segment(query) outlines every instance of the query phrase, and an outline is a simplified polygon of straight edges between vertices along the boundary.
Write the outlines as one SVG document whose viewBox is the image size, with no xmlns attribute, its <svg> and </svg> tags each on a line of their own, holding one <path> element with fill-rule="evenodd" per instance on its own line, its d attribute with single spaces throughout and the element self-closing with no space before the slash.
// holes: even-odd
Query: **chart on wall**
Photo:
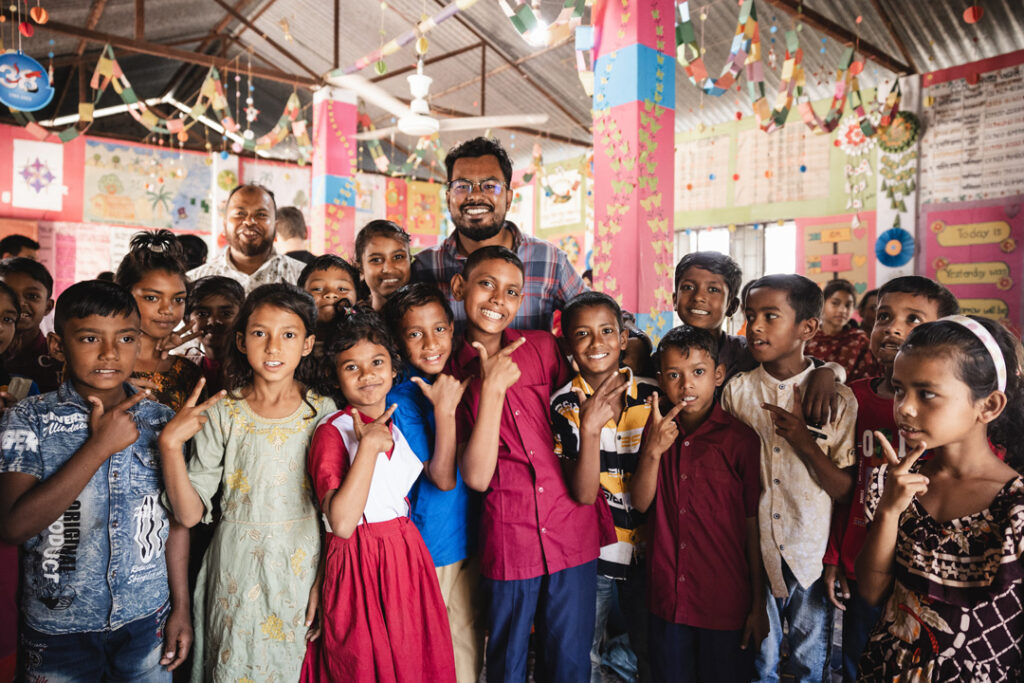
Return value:
<svg viewBox="0 0 1024 683">
<path fill-rule="evenodd" d="M 206 154 L 188 153 L 134 145 L 127 145 L 89 139 L 86 144 L 84 182 L 84 205 L 83 216 L 86 221 L 107 224 L 121 224 L 192 231 L 208 230 L 211 218 L 211 156 Z"/>
<path fill-rule="evenodd" d="M 311 179 L 311 167 L 292 164 L 274 163 L 262 160 L 244 159 L 242 163 L 242 182 L 259 184 L 270 189 L 274 194 L 277 207 L 294 206 L 300 209 L 307 223 L 311 222 L 310 207 Z"/>
<path fill-rule="evenodd" d="M 921 143 L 920 180 L 920 202 L 927 203 L 975 201 L 1024 194 L 1024 128 L 1020 124 L 1021 103 L 1024 99 L 1024 50 L 990 59 L 921 76 L 923 104 L 922 115 L 924 132 Z"/>
<path fill-rule="evenodd" d="M 584 195 L 585 191 L 583 172 L 579 160 L 571 164 L 547 166 L 540 180 L 537 231 L 537 235 L 546 239 L 552 235 L 569 232 L 584 225 Z"/>
<path fill-rule="evenodd" d="M 123 257 L 129 250 L 130 239 L 137 229 L 118 226 L 88 223 L 54 222 L 44 221 L 38 223 L 39 259 L 54 275 L 54 297 L 66 288 L 78 281 L 93 279 L 103 271 L 116 271 Z"/>
<path fill-rule="evenodd" d="M 987 201 L 922 205 L 919 232 L 924 238 L 923 269 L 928 276 L 947 286 L 958 298 L 963 312 L 1008 322 L 1019 331 L 1023 314 L 1021 293 L 1024 262 L 1021 245 L 1024 240 L 1024 194 L 1013 197 Z"/>
<path fill-rule="evenodd" d="M 830 152 L 833 147 L 830 136 L 813 134 L 806 126 L 793 124 L 768 134 L 757 127 L 738 133 L 735 172 L 730 178 L 735 186 L 735 206 L 828 199 L 830 190 Z"/>
<path fill-rule="evenodd" d="M 677 142 L 675 152 L 675 193 L 674 212 L 706 210 L 724 208 L 728 205 L 728 182 L 730 147 L 730 135 L 711 137 Z"/>
<path fill-rule="evenodd" d="M 797 231 L 797 271 L 820 284 L 838 278 L 850 281 L 860 295 L 875 286 L 875 259 L 870 255 L 874 254 L 875 225 L 873 212 L 865 212 L 859 216 L 859 226 L 853 214 L 818 218 L 796 219 Z"/>
<path fill-rule="evenodd" d="M 30 140 L 14 139 L 13 144 L 12 175 L 13 179 L 11 201 L 12 207 L 57 212 L 62 210 L 63 197 L 65 192 L 63 163 L 64 153 L 63 145 Z"/>
<path fill-rule="evenodd" d="M 357 228 L 374 219 L 383 219 L 387 216 L 386 205 L 386 197 L 387 185 L 385 176 L 373 174 L 356 173 L 355 177 L 356 185 L 356 220 Z"/>
<path fill-rule="evenodd" d="M 535 234 L 535 220 L 536 200 L 535 185 L 531 183 L 517 186 L 513 190 L 513 199 L 505 218 L 512 222 L 520 229 L 523 234 L 530 235 Z"/>
<path fill-rule="evenodd" d="M 408 181 L 406 186 L 407 200 L 407 214 L 405 228 L 410 235 L 413 249 L 416 250 L 436 245 L 441 228 L 443 213 L 441 198 L 441 185 L 437 183 L 414 181 Z"/>
</svg>

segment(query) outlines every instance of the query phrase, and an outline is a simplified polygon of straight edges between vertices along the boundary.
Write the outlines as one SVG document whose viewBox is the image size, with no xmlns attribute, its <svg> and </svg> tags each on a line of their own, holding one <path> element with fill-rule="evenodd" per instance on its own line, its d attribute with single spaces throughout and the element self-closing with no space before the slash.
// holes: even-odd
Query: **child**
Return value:
<svg viewBox="0 0 1024 683">
<path fill-rule="evenodd" d="M 651 398 L 652 412 L 644 434 L 639 466 L 632 481 L 633 501 L 642 513 L 654 505 L 648 554 L 651 664 L 656 680 L 750 681 L 756 654 L 768 630 L 757 514 L 761 485 L 759 465 L 760 443 L 756 432 L 715 404 L 716 387 L 724 381 L 724 367 L 715 361 L 719 350 L 712 332 L 685 325 L 672 330 L 658 343 L 659 382 L 671 409 L 662 416 L 656 391 Z"/>
<path fill-rule="evenodd" d="M 313 479 L 314 492 L 328 526 L 323 594 L 323 638 L 310 646 L 303 669 L 302 681 L 455 681 L 455 673 L 450 630 L 433 563 L 418 531 L 409 518 L 408 492 L 425 467 L 396 426 L 389 421 L 397 406 L 385 403 L 400 360 L 378 313 L 356 312 L 339 325 L 328 349 L 347 408 L 326 418 L 316 430 L 309 455 L 309 469 Z M 455 480 L 454 443 L 442 454 L 437 454 L 426 464 L 431 479 L 448 488 Z"/>
<path fill-rule="evenodd" d="M 20 257 L 0 261 L 0 280 L 9 285 L 18 294 L 21 315 L 18 321 L 14 340 L 3 359 L 5 369 L 10 373 L 26 377 L 35 381 L 41 392 L 55 391 L 60 384 L 60 363 L 49 355 L 47 339 L 40 329 L 41 320 L 55 307 L 52 297 L 53 280 L 45 266 L 32 259 Z"/>
<path fill-rule="evenodd" d="M 468 487 L 486 493 L 481 521 L 482 571 L 488 601 L 486 663 L 488 681 L 525 680 L 530 627 L 535 624 L 538 638 L 538 666 L 546 670 L 548 680 L 584 683 L 590 676 L 589 654 L 595 623 L 596 560 L 599 553 L 598 527 L 595 506 L 575 503 L 569 494 L 555 451 L 549 418 L 551 393 L 568 380 L 568 368 L 553 336 L 544 330 L 508 330 L 521 304 L 524 276 L 523 264 L 517 255 L 504 247 L 488 246 L 477 249 L 466 259 L 463 272 L 452 277 L 452 294 L 464 304 L 467 319 L 466 336 L 448 363 L 448 371 L 459 379 L 472 377 L 457 414 L 459 441 L 463 446 L 458 465 Z"/>
<path fill-rule="evenodd" d="M 882 617 L 872 632 L 861 662 L 861 680 L 1019 681 L 1024 663 L 1024 591 L 1021 537 L 1024 532 L 1024 480 L 1010 464 L 1021 466 L 1024 407 L 1020 344 L 1007 330 L 989 319 L 957 315 L 921 325 L 911 331 L 895 360 L 892 381 L 895 392 L 894 419 L 909 452 L 901 461 L 882 433 L 875 434 L 884 448 L 886 464 L 877 469 L 866 494 L 870 528 L 856 567 L 861 595 L 872 604 L 885 604 Z M 1005 449 L 1006 463 L 992 450 Z M 930 459 L 919 460 L 927 448 Z"/>
<path fill-rule="evenodd" d="M 597 565 L 597 593 L 595 632 L 590 654 L 592 683 L 601 683 L 601 647 L 614 590 L 626 618 L 631 647 L 636 655 L 641 681 L 652 678 L 647 653 L 647 621 L 643 556 L 644 528 L 642 511 L 636 510 L 631 499 L 632 478 L 636 470 L 641 435 L 651 410 L 648 400 L 656 388 L 650 381 L 635 378 L 629 367 L 620 367 L 620 359 L 627 351 L 628 339 L 620 307 L 609 295 L 588 291 L 573 298 L 563 310 L 562 329 L 579 372 L 569 383 L 554 392 L 550 403 L 556 453 L 562 460 L 572 497 L 580 504 L 599 503 L 598 517 L 609 521 L 609 536 L 602 545 Z"/>
<path fill-rule="evenodd" d="M 298 280 L 298 286 L 312 295 L 317 307 L 317 318 L 316 333 L 318 341 L 314 348 L 314 357 L 321 358 L 325 355 L 324 349 L 331 330 L 331 325 L 339 312 L 346 313 L 354 306 L 357 298 L 357 285 L 359 281 L 359 274 L 355 267 L 342 258 L 332 254 L 326 254 L 316 258 L 303 268 Z"/>
<path fill-rule="evenodd" d="M 176 411 L 182 408 L 191 390 L 202 374 L 198 366 L 185 358 L 175 355 L 164 357 L 161 346 L 183 320 L 187 297 L 187 281 L 182 249 L 174 234 L 167 230 L 135 233 L 131 240 L 129 253 L 124 256 L 115 275 L 115 282 L 135 296 L 141 318 L 140 352 L 132 377 L 141 381 L 140 385 L 151 389 L 154 398 Z"/>
<path fill-rule="evenodd" d="M 69 286 L 58 299 L 50 350 L 67 368 L 68 379 L 58 390 L 24 400 L 5 412 L 2 425 L 2 462 L 0 478 L 0 538 L 11 544 L 23 544 L 21 607 L 22 680 L 96 680 L 171 681 L 171 670 L 187 657 L 191 633 L 186 570 L 188 537 L 170 532 L 167 514 L 160 503 L 160 476 L 156 450 L 157 435 L 173 413 L 127 383 L 139 351 L 139 314 L 133 297 L 112 282 L 88 281 Z"/>
<path fill-rule="evenodd" d="M 954 295 L 942 285 L 921 276 L 904 276 L 889 281 L 880 290 L 877 322 L 871 337 L 871 352 L 883 369 L 883 376 L 856 380 L 849 385 L 858 403 L 856 428 L 859 466 L 851 503 L 835 505 L 828 549 L 823 560 L 825 585 L 830 601 L 843 612 L 842 643 L 844 680 L 851 682 L 856 679 L 858 664 L 870 631 L 880 616 L 881 610 L 868 604 L 857 592 L 854 563 L 861 550 L 867 530 L 864 501 L 865 487 L 873 475 L 874 469 L 885 462 L 881 446 L 872 434 L 881 431 L 891 443 L 897 443 L 898 436 L 893 414 L 893 389 L 891 384 L 893 363 L 900 346 L 915 326 L 960 312 Z M 900 453 L 905 453 L 905 443 L 899 439 Z"/>
<path fill-rule="evenodd" d="M 817 331 L 822 308 L 822 291 L 815 283 L 800 275 L 767 275 L 755 281 L 748 290 L 744 306 L 747 323 L 747 344 L 753 357 L 761 364 L 757 369 L 737 375 L 723 390 L 723 408 L 753 428 L 761 439 L 761 466 L 763 490 L 758 513 L 762 554 L 772 593 L 767 600 L 771 631 L 758 656 L 757 669 L 760 680 L 775 680 L 782 675 L 779 664 L 784 622 L 788 624 L 789 659 L 785 669 L 800 681 L 821 681 L 825 675 L 831 638 L 831 610 L 826 598 L 821 563 L 828 541 L 833 500 L 847 500 L 853 488 L 853 474 L 845 470 L 856 464 L 854 448 L 856 404 L 849 389 L 841 384 L 835 388 L 840 403 L 832 421 L 811 432 L 804 420 L 799 387 L 814 367 L 803 348 Z"/>
<path fill-rule="evenodd" d="M 373 220 L 366 224 L 356 236 L 355 245 L 356 264 L 365 286 L 368 290 L 369 302 L 374 311 L 380 311 L 388 297 L 410 281 L 411 269 L 410 236 L 398 224 L 385 220 Z"/>
<path fill-rule="evenodd" d="M 683 256 L 676 266 L 673 299 L 677 314 L 683 323 L 710 331 L 717 336 L 719 355 L 717 362 L 723 364 L 726 370 L 725 383 L 738 373 L 755 369 L 758 364 L 751 354 L 744 337 L 725 333 L 724 322 L 735 313 L 741 303 L 737 294 L 743 274 L 736 261 L 727 255 L 712 251 L 691 253 Z M 829 419 L 837 382 L 845 382 L 845 370 L 832 362 L 809 372 L 804 390 L 803 408 L 812 424 L 821 424 Z"/>
<path fill-rule="evenodd" d="M 206 276 L 192 283 L 188 298 L 189 308 L 186 315 L 200 336 L 200 346 L 194 348 L 198 353 L 187 357 L 198 365 L 205 380 L 205 389 L 210 395 L 223 389 L 222 372 L 223 361 L 233 340 L 231 334 L 239 311 L 245 299 L 244 289 L 236 280 L 222 276 Z"/>
<path fill-rule="evenodd" d="M 320 551 L 320 524 L 304 463 L 309 442 L 318 420 L 336 410 L 333 401 L 318 394 L 320 380 L 309 357 L 314 341 L 315 304 L 309 295 L 291 284 L 270 284 L 257 287 L 245 300 L 234 327 L 235 342 L 224 360 L 225 390 L 196 406 L 203 382 L 201 378 L 184 407 L 164 430 L 159 443 L 168 499 L 175 518 L 187 527 L 212 520 L 213 499 L 220 492 L 220 517 L 200 571 L 196 592 L 196 645 L 192 676 L 194 681 L 298 680 L 305 649 L 304 627 L 312 625 L 319 598 L 316 576 Z M 191 439 L 187 467 L 182 447 Z"/>
<path fill-rule="evenodd" d="M 873 289 L 864 293 L 857 307 L 858 313 L 861 319 L 860 327 L 866 334 L 871 335 L 874 325 L 879 296 L 877 289 Z"/>
<path fill-rule="evenodd" d="M 824 288 L 824 299 L 822 323 L 816 335 L 806 346 L 806 354 L 822 360 L 835 362 L 843 366 L 847 373 L 847 381 L 869 377 L 878 376 L 878 366 L 869 349 L 869 334 L 862 330 L 852 319 L 856 294 L 854 286 L 846 280 L 835 279 L 828 282 Z"/>
<path fill-rule="evenodd" d="M 453 639 L 457 680 L 477 682 L 483 664 L 483 632 L 479 561 L 476 549 L 476 526 L 472 521 L 478 514 L 478 502 L 465 485 L 455 466 L 456 429 L 455 413 L 468 380 L 461 383 L 442 371 L 451 355 L 453 338 L 453 315 L 447 299 L 435 286 L 424 283 L 413 283 L 400 289 L 384 304 L 384 317 L 406 365 L 405 379 L 395 385 L 388 394 L 388 402 L 397 406 L 392 420 L 419 459 L 424 462 L 424 477 L 419 478 L 410 492 L 411 516 L 433 560 Z"/>
</svg>

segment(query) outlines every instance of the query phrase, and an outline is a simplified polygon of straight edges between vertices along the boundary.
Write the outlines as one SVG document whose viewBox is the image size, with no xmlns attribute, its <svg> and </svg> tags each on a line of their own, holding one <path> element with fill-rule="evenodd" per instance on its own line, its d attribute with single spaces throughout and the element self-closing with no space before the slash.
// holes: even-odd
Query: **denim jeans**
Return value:
<svg viewBox="0 0 1024 683">
<path fill-rule="evenodd" d="M 861 597 L 857 588 L 856 582 L 851 580 L 849 584 L 851 596 L 846 603 L 846 609 L 843 613 L 842 644 L 843 660 L 842 664 L 843 678 L 844 682 L 853 683 L 857 678 L 859 662 L 870 633 L 881 617 L 883 605 L 873 606 Z"/>
<path fill-rule="evenodd" d="M 637 658 L 637 673 L 641 683 L 648 683 L 652 680 L 648 652 L 648 640 L 647 636 L 648 614 L 646 603 L 646 567 L 642 565 L 632 565 L 626 580 L 616 580 L 598 575 L 597 582 L 596 617 L 594 638 L 590 654 L 591 670 L 591 683 L 601 683 L 603 679 L 601 672 L 602 653 L 601 649 L 609 614 L 613 601 L 612 591 L 617 591 L 618 603 L 625 620 L 630 646 Z"/>
<path fill-rule="evenodd" d="M 699 628 L 667 622 L 651 614 L 649 631 L 651 655 L 651 666 L 655 680 L 660 683 L 749 683 L 753 671 L 754 658 L 752 652 L 741 648 L 743 630 L 716 630 Z"/>
<path fill-rule="evenodd" d="M 758 680 L 766 682 L 778 682 L 783 675 L 805 683 L 822 683 L 829 674 L 829 660 L 832 631 L 832 608 L 826 597 L 824 581 L 821 576 L 806 589 L 801 587 L 784 560 L 782 564 L 783 574 L 789 594 L 787 598 L 774 598 L 769 591 L 767 599 L 767 608 L 770 625 L 770 632 L 763 642 L 756 663 Z M 781 662 L 780 649 L 784 639 L 783 624 L 788 625 L 788 659 L 783 666 Z"/>
<path fill-rule="evenodd" d="M 51 635 L 38 632 L 26 626 L 22 626 L 20 636 L 21 644 L 23 680 L 53 683 L 94 683 L 100 681 L 108 683 L 171 683 L 172 675 L 159 664 L 164 650 L 164 626 L 170 611 L 169 602 L 154 614 L 139 619 L 112 631 L 99 631 Z"/>
</svg>

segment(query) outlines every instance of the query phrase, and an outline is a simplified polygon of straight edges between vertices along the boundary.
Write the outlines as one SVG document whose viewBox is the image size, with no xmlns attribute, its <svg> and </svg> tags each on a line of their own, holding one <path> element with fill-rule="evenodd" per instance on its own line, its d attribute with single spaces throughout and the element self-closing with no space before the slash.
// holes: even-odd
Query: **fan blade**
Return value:
<svg viewBox="0 0 1024 683">
<path fill-rule="evenodd" d="M 523 114 L 519 115 L 506 115 L 439 119 L 441 132 L 457 131 L 479 129 L 539 125 L 546 123 L 549 118 L 547 114 Z"/>
<path fill-rule="evenodd" d="M 332 72 L 326 76 L 326 81 L 331 85 L 353 91 L 363 100 L 387 111 L 397 118 L 410 114 L 409 107 L 378 85 L 371 82 L 363 76 L 356 74 L 344 74 Z"/>
</svg>

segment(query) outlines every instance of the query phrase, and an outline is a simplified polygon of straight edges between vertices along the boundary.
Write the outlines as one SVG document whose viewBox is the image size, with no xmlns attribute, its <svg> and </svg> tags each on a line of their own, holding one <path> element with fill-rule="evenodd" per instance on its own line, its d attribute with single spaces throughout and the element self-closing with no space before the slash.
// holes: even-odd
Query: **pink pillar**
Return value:
<svg viewBox="0 0 1024 683">
<path fill-rule="evenodd" d="M 313 253 L 334 253 L 351 260 L 354 251 L 356 190 L 354 177 L 357 161 L 357 144 L 354 138 L 357 130 L 357 114 L 356 97 L 353 93 L 325 86 L 314 94 L 312 181 L 310 245 Z"/>
<path fill-rule="evenodd" d="M 636 314 L 639 327 L 656 339 L 671 327 L 674 256 L 674 77 L 675 73 L 674 6 L 672 0 L 596 0 L 593 11 L 595 67 L 594 110 L 594 148 L 595 239 L 593 265 L 595 287 L 615 297 L 623 308 Z"/>
</svg>

